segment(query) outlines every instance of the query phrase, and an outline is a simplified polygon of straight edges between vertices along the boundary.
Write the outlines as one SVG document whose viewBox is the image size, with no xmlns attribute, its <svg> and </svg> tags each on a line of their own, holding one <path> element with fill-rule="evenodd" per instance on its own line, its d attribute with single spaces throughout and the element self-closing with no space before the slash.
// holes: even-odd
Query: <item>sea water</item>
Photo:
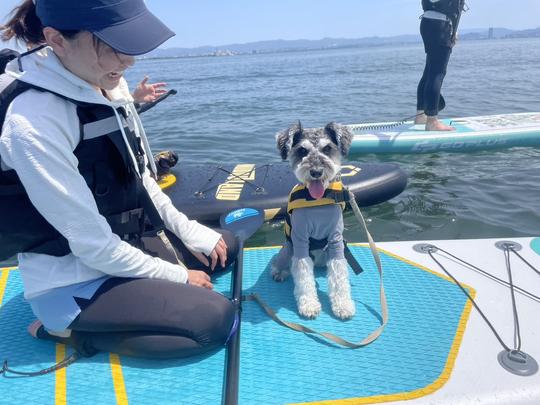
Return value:
<svg viewBox="0 0 540 405">
<path fill-rule="evenodd" d="M 425 55 L 421 44 L 229 56 L 139 60 L 126 76 L 133 85 L 146 74 L 153 81 L 164 81 L 179 93 L 144 115 L 143 119 L 154 150 L 173 149 L 181 156 L 180 166 L 184 163 L 250 162 L 256 164 L 281 161 L 273 139 L 276 132 L 299 120 L 307 127 L 322 126 L 331 121 L 350 124 L 365 121 L 395 121 L 413 115 L 416 109 L 416 87 L 424 66 Z M 409 184 L 402 194 L 385 203 L 364 210 L 373 236 L 379 241 L 492 237 L 501 238 L 538 235 L 540 231 L 540 148 L 514 148 L 504 150 L 467 153 L 438 153 L 419 155 L 357 155 L 353 159 L 365 162 L 396 162 L 409 174 Z M 448 104 L 440 117 L 453 117 L 534 111 L 540 111 L 540 39 L 507 39 L 459 42 L 453 51 L 442 91 Z M 281 226 L 266 225 L 250 244 L 276 244 L 282 241 Z M 362 242 L 366 238 L 352 215 L 346 215 L 347 239 Z"/>
</svg>

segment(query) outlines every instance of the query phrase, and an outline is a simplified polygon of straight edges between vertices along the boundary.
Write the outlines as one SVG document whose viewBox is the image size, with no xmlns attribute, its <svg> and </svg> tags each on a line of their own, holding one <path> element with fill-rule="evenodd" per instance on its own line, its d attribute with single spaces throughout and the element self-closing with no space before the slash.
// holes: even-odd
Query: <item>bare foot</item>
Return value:
<svg viewBox="0 0 540 405">
<path fill-rule="evenodd" d="M 416 125 L 422 125 L 426 124 L 427 120 L 427 116 L 421 111 L 418 111 L 414 121 L 415 126 Z"/>
<path fill-rule="evenodd" d="M 456 129 L 455 127 L 449 126 L 441 122 L 435 117 L 428 117 L 427 120 L 425 128 L 426 131 L 455 131 Z"/>
</svg>

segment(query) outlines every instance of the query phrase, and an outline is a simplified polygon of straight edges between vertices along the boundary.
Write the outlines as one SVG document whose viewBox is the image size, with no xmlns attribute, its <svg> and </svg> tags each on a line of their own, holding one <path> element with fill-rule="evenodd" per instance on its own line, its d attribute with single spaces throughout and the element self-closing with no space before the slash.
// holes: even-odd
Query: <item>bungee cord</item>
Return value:
<svg viewBox="0 0 540 405">
<path fill-rule="evenodd" d="M 211 177 L 207 179 L 206 184 L 212 183 L 214 179 L 220 171 L 226 173 L 234 179 L 239 180 L 253 187 L 256 191 L 260 193 L 264 192 L 264 184 L 266 180 L 268 173 L 268 169 L 263 180 L 263 183 L 260 185 L 250 180 L 243 177 L 253 171 L 262 169 L 267 168 L 271 166 L 271 164 L 266 164 L 261 166 L 256 166 L 251 169 L 239 174 L 233 172 L 220 166 L 217 167 Z M 202 188 L 195 192 L 195 196 L 202 198 L 209 191 L 218 187 L 219 187 L 219 184 L 212 184 L 206 187 L 207 188 L 199 187 Z"/>
<path fill-rule="evenodd" d="M 518 253 L 515 247 L 522 248 L 513 242 L 504 241 L 496 243 L 496 247 L 503 250 L 508 278 L 507 282 L 434 245 L 428 244 L 419 244 L 412 247 L 415 251 L 428 254 L 431 258 L 444 272 L 463 292 L 488 326 L 505 351 L 499 353 L 498 358 L 500 365 L 508 371 L 518 375 L 525 376 L 535 374 L 538 370 L 538 365 L 534 359 L 526 353 L 522 351 L 522 342 L 519 319 L 519 315 L 515 296 L 516 291 L 535 301 L 540 302 L 540 297 L 518 287 L 514 283 L 513 276 L 511 267 L 510 254 L 513 253 L 529 266 L 534 272 L 540 275 L 540 272 Z M 514 339 L 514 344 L 512 349 L 506 344 L 489 319 L 466 288 L 456 279 L 434 255 L 438 251 L 476 271 L 482 275 L 495 281 L 509 288 L 510 290 L 513 319 Z"/>
</svg>

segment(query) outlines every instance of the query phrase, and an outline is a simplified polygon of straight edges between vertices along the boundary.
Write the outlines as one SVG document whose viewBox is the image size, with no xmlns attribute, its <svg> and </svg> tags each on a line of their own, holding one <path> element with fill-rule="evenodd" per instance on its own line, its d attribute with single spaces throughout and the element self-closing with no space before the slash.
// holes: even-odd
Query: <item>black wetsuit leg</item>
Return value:
<svg viewBox="0 0 540 405">
<path fill-rule="evenodd" d="M 417 88 L 417 110 L 423 110 L 427 116 L 434 116 L 438 115 L 439 100 L 443 81 L 446 74 L 447 67 L 452 50 L 451 41 L 452 30 L 449 22 L 435 19 L 423 18 L 421 22 L 420 29 L 426 54 L 426 62 L 423 74 Z"/>
<path fill-rule="evenodd" d="M 116 277 L 108 280 L 99 288 L 91 299 L 74 298 L 82 311 L 69 327 L 72 331 L 70 338 L 62 338 L 51 335 L 42 330 L 38 337 L 70 345 L 85 355 L 91 355 L 98 351 L 112 352 L 136 357 L 155 358 L 178 358 L 200 354 L 223 346 L 231 333 L 235 317 L 234 308 L 230 300 L 216 292 L 192 285 L 153 279 L 120 278 Z M 168 237 L 176 248 L 180 260 L 190 269 L 198 269 L 210 273 L 210 268 L 199 261 L 176 236 L 168 232 Z M 143 238 L 143 250 L 152 255 L 176 264 L 176 259 L 157 237 Z M 225 268 L 236 259 L 238 251 L 238 244 L 233 234 L 226 230 L 216 229 L 221 234 L 227 245 L 228 256 Z M 218 264 L 213 273 L 225 269 Z"/>
<path fill-rule="evenodd" d="M 70 324 L 71 334 L 70 338 L 61 338 L 41 333 L 40 337 L 63 343 L 77 348 L 80 352 L 90 355 L 98 351 L 110 352 L 137 357 L 152 358 L 179 358 L 200 354 L 223 346 L 227 340 L 234 322 L 234 308 L 229 299 L 213 291 L 191 285 L 154 279 L 111 278 L 102 285 L 91 299 L 75 298 L 81 309 L 81 314 Z"/>
</svg>

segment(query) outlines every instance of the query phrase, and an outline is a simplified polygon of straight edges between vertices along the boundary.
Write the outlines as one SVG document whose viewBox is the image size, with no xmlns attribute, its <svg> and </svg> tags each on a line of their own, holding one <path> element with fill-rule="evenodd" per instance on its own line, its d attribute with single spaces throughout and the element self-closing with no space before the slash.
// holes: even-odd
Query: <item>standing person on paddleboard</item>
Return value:
<svg viewBox="0 0 540 405">
<path fill-rule="evenodd" d="M 228 299 L 213 291 L 209 273 L 222 269 L 235 258 L 237 248 L 232 233 L 222 230 L 218 232 L 189 219 L 176 209 L 154 180 L 155 167 L 145 133 L 122 73 L 134 63 L 134 57 L 155 49 L 175 34 L 147 10 L 144 0 L 25 0 L 21 5 L 25 11 L 23 18 L 4 27 L 26 42 L 48 44 L 27 52 L 7 65 L 5 74 L 0 76 L 2 133 L 0 139 L 0 191 L 4 191 L 0 200 L 0 259 L 17 253 L 26 298 L 38 320 L 28 328 L 33 336 L 71 345 L 84 355 L 105 351 L 142 357 L 161 358 L 183 357 L 201 353 L 222 346 L 230 335 L 234 322 L 234 307 Z"/>
<path fill-rule="evenodd" d="M 422 77 L 417 88 L 417 115 L 414 124 L 425 124 L 426 131 L 449 131 L 456 129 L 444 124 L 438 120 L 438 113 L 444 106 L 444 102 L 440 104 L 441 88 L 445 75 L 452 49 L 456 42 L 458 25 L 465 6 L 465 0 L 421 0 L 424 13 L 421 18 L 420 30 L 426 55 L 426 62 Z"/>
</svg>

